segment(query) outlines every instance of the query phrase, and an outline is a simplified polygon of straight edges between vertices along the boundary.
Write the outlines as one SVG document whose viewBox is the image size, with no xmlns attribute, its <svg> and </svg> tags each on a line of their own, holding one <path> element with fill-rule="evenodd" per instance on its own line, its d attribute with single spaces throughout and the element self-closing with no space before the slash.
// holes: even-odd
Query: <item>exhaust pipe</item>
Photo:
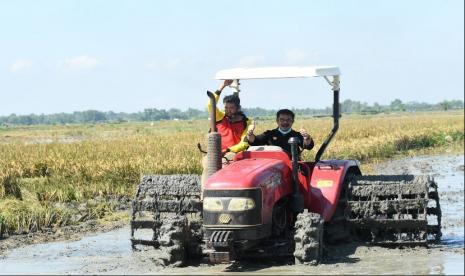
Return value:
<svg viewBox="0 0 465 276">
<path fill-rule="evenodd" d="M 293 193 L 291 199 L 291 210 L 296 214 L 304 212 L 304 200 L 303 196 L 299 191 L 299 185 L 300 183 L 298 177 L 298 151 L 299 139 L 296 137 L 291 137 L 288 141 L 291 147 L 292 167 L 293 189 Z"/>
<path fill-rule="evenodd" d="M 222 160 L 221 151 L 221 135 L 217 132 L 216 123 L 216 104 L 215 97 L 213 93 L 207 90 L 207 94 L 210 99 L 211 108 L 210 111 L 210 131 L 208 135 L 207 148 L 207 158 L 208 166 L 207 173 L 208 177 L 209 177 L 221 168 L 222 166 L 221 158 Z"/>
</svg>

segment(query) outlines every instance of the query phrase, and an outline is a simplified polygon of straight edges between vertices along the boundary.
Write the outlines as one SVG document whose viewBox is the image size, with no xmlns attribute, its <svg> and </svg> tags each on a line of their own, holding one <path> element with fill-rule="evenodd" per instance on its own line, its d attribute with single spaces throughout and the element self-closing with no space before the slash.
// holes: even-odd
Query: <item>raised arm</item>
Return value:
<svg viewBox="0 0 465 276">
<path fill-rule="evenodd" d="M 226 80 L 219 86 L 218 90 L 215 91 L 215 100 L 217 104 L 219 99 L 219 98 L 224 88 L 229 85 L 234 81 L 232 80 Z M 216 107 L 216 121 L 220 121 L 224 116 L 225 114 L 218 108 L 218 104 Z M 208 113 L 210 113 L 211 108 L 211 104 L 209 100 L 207 103 Z"/>
</svg>

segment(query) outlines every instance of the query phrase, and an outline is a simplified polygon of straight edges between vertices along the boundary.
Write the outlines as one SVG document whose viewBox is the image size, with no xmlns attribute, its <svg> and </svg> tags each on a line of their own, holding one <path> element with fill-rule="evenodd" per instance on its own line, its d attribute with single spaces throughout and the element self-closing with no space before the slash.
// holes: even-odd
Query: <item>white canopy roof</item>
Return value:
<svg viewBox="0 0 465 276">
<path fill-rule="evenodd" d="M 230 79 L 255 79 L 278 78 L 295 78 L 310 77 L 339 76 L 340 72 L 339 68 L 335 66 L 317 66 L 313 67 L 271 67 L 249 68 L 237 68 L 222 70 L 218 71 L 215 76 L 215 79 L 223 80 Z"/>
</svg>

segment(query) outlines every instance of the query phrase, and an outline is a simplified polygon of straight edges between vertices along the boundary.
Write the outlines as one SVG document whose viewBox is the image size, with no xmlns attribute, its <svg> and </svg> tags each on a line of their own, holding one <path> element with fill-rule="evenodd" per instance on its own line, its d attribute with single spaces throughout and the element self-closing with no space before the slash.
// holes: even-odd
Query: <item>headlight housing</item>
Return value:
<svg viewBox="0 0 465 276">
<path fill-rule="evenodd" d="M 225 210 L 223 203 L 225 204 L 229 201 L 226 211 L 246 211 L 251 210 L 255 208 L 255 202 L 252 198 L 242 197 L 205 197 L 203 201 L 203 209 L 207 211 L 219 212 Z"/>
<path fill-rule="evenodd" d="M 203 200 L 203 209 L 209 211 L 223 211 L 223 206 L 221 198 L 215 197 L 205 197 Z"/>
<path fill-rule="evenodd" d="M 234 197 L 235 198 L 231 198 L 231 199 L 228 206 L 228 211 L 245 211 L 252 210 L 254 207 L 255 209 L 255 203 L 253 199 L 252 198 L 248 198 Z"/>
</svg>

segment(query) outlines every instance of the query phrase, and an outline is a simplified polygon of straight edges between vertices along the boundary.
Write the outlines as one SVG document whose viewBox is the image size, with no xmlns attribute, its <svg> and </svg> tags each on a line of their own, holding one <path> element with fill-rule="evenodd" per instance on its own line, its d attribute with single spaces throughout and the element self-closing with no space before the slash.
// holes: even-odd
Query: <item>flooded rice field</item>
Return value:
<svg viewBox="0 0 465 276">
<path fill-rule="evenodd" d="M 402 159 L 378 165 L 375 169 L 377 174 L 428 174 L 433 175 L 439 187 L 442 214 L 443 236 L 440 244 L 428 248 L 420 247 L 395 249 L 357 244 L 344 245 L 327 248 L 327 258 L 317 266 L 293 265 L 284 262 L 261 260 L 253 262 L 243 262 L 231 264 L 213 265 L 202 263 L 180 268 L 160 267 L 155 263 L 148 252 L 132 252 L 129 237 L 129 226 L 108 232 L 88 235 L 77 241 L 53 242 L 30 245 L 7 251 L 0 255 L 0 274 L 266 274 L 387 274 L 464 274 L 464 155 L 442 155 L 440 156 L 424 156 Z"/>
</svg>

